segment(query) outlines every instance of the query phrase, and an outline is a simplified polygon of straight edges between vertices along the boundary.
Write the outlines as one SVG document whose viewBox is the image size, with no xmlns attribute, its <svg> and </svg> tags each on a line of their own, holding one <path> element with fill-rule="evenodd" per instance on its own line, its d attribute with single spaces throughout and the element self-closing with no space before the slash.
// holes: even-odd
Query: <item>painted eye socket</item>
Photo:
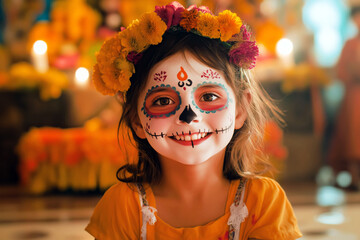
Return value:
<svg viewBox="0 0 360 240">
<path fill-rule="evenodd" d="M 179 94 L 172 88 L 158 88 L 148 93 L 147 97 L 146 95 L 144 106 L 146 115 L 152 117 L 167 117 L 175 113 L 176 111 L 179 107 L 181 102 Z"/>
<path fill-rule="evenodd" d="M 194 95 L 194 101 L 196 105 L 200 110 L 207 111 L 215 111 L 220 110 L 226 107 L 227 107 L 228 101 L 228 94 L 227 92 L 222 86 L 218 85 L 203 85 L 205 86 L 201 86 L 195 90 Z"/>
</svg>

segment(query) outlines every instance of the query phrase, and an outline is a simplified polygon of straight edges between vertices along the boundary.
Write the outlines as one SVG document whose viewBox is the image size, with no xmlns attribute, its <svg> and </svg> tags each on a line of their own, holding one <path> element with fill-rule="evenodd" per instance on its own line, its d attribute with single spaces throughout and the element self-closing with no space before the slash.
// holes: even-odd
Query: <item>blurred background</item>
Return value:
<svg viewBox="0 0 360 240">
<path fill-rule="evenodd" d="M 118 145 L 136 153 L 129 141 L 117 140 L 117 124 L 121 115 L 121 108 L 115 99 L 96 92 L 91 82 L 92 66 L 95 61 L 95 55 L 103 41 L 117 32 L 146 11 L 153 11 L 155 5 L 165 5 L 172 1 L 160 0 L 2 0 L 0 6 L 0 223 L 1 240 L 31 239 L 92 239 L 84 230 L 93 209 L 104 191 L 116 181 L 115 172 L 124 162 L 124 156 Z M 244 22 L 250 25 L 260 47 L 260 54 L 254 74 L 285 114 L 286 125 L 280 126 L 271 121 L 266 126 L 264 150 L 279 171 L 272 175 L 282 185 L 294 207 L 303 236 L 307 240 L 325 239 L 360 240 L 360 194 L 359 190 L 360 140 L 360 89 L 360 53 L 359 14 L 351 18 L 351 9 L 360 5 L 360 0 L 186 0 L 178 1 L 184 5 L 207 5 L 215 14 L 229 8 L 238 14 Z"/>
</svg>

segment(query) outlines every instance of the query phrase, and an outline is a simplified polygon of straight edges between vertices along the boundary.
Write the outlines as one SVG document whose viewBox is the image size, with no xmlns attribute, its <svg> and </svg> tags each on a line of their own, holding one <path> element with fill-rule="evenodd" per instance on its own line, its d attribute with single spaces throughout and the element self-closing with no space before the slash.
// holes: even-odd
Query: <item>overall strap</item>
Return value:
<svg viewBox="0 0 360 240">
<path fill-rule="evenodd" d="M 240 228 L 241 224 L 245 219 L 248 215 L 248 210 L 244 202 L 244 198 L 246 179 L 241 177 L 240 181 L 234 200 L 234 201 L 230 207 L 230 216 L 228 220 L 229 230 L 229 240 L 238 240 L 239 238 L 240 232 Z"/>
<path fill-rule="evenodd" d="M 142 220 L 141 235 L 140 235 L 142 240 L 146 240 L 147 236 L 147 224 L 154 225 L 156 221 L 156 218 L 155 213 L 157 210 L 153 207 L 149 206 L 149 204 L 146 198 L 146 193 L 144 188 L 142 184 L 138 183 L 137 186 L 139 194 L 140 205 L 141 205 Z"/>
</svg>

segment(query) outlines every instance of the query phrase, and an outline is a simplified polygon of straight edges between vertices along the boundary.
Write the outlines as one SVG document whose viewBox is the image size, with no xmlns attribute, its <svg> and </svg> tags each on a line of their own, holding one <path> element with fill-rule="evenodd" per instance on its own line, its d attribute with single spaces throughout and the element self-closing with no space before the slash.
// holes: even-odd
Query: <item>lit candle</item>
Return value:
<svg viewBox="0 0 360 240">
<path fill-rule="evenodd" d="M 47 51 L 47 43 L 41 40 L 37 40 L 33 45 L 32 52 L 31 51 L 32 59 L 35 68 L 38 72 L 42 72 L 42 73 L 47 71 L 49 67 Z"/>
<path fill-rule="evenodd" d="M 292 67 L 294 64 L 294 60 L 293 45 L 292 41 L 286 38 L 283 38 L 279 40 L 276 45 L 276 51 L 278 56 L 282 62 L 283 66 L 287 68 Z"/>
<path fill-rule="evenodd" d="M 89 72 L 88 69 L 84 68 L 85 67 L 81 67 L 77 69 L 75 73 L 75 84 L 79 87 L 84 87 L 88 85 L 89 76 Z"/>
</svg>

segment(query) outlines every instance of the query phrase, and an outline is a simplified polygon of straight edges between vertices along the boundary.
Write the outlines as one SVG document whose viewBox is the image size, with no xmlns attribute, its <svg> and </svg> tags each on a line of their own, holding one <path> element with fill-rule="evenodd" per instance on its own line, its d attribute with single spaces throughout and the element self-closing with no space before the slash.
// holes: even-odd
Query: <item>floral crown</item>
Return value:
<svg viewBox="0 0 360 240">
<path fill-rule="evenodd" d="M 162 42 L 162 37 L 165 32 L 169 30 L 174 31 L 185 31 L 194 33 L 198 35 L 212 39 L 219 39 L 230 48 L 228 54 L 230 62 L 244 69 L 250 69 L 254 67 L 259 51 L 255 41 L 250 41 L 251 36 L 239 17 L 227 9 L 216 16 L 212 14 L 208 8 L 203 6 L 199 7 L 193 5 L 186 9 L 177 1 L 165 6 L 155 6 L 155 12 L 147 12 L 139 19 L 134 20 L 126 29 L 123 27 L 119 33 L 104 42 L 97 56 L 97 62 L 94 67 L 93 81 L 95 86 L 98 91 L 105 95 L 114 95 L 119 92 L 126 92 L 129 88 L 131 84 L 130 79 L 135 72 L 134 65 L 141 59 L 143 51 L 147 49 L 150 45 L 156 45 Z"/>
</svg>

